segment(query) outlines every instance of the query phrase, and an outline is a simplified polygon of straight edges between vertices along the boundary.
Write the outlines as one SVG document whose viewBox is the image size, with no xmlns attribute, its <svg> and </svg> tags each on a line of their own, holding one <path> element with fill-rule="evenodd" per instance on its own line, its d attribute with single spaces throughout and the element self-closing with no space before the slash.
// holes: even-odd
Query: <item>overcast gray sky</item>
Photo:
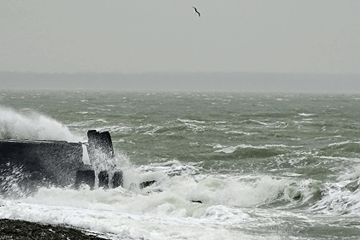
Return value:
<svg viewBox="0 0 360 240">
<path fill-rule="evenodd" d="M 356 0 L 169 0 L 31 0 L 0 0 L 0 71 L 61 72 L 71 73 L 78 72 L 108 72 L 131 73 L 158 72 L 246 72 L 354 74 L 360 74 L 360 1 Z M 198 17 L 193 11 L 192 6 L 196 6 L 202 15 Z"/>
</svg>

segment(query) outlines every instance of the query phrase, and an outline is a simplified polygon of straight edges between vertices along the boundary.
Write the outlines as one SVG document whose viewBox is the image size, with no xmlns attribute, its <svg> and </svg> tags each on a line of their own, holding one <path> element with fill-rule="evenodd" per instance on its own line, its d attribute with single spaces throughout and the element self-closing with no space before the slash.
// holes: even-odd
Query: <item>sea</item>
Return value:
<svg viewBox="0 0 360 240">
<path fill-rule="evenodd" d="M 78 191 L 70 186 L 41 188 L 33 194 L 14 197 L 0 196 L 0 218 L 15 219 L 51 224 L 65 225 L 99 234 L 106 239 L 141 239 L 145 240 L 204 239 L 267 239 L 271 240 L 282 239 L 302 240 L 309 239 L 360 239 L 360 95 L 350 94 L 237 93 L 129 92 L 63 91 L 11 91 L 1 90 L 0 95 L 0 139 L 60 140 L 74 142 L 85 142 L 87 130 L 110 131 L 115 151 L 115 162 L 104 161 L 104 166 L 120 168 L 124 174 L 124 186 L 112 189 L 81 187 Z M 157 181 L 148 187 L 140 189 L 138 184 L 145 181 Z M 14 187 L 19 173 L 13 173 Z"/>
</svg>

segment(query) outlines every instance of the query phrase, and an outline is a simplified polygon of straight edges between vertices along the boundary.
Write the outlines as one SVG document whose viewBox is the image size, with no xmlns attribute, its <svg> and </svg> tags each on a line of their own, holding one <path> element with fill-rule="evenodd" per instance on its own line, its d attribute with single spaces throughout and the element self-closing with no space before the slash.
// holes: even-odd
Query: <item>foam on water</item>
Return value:
<svg viewBox="0 0 360 240">
<path fill-rule="evenodd" d="M 266 144 L 262 146 L 255 146 L 248 144 L 242 144 L 234 146 L 224 147 L 219 144 L 218 144 L 213 147 L 215 148 L 223 148 L 215 151 L 215 152 L 232 153 L 239 149 L 262 149 L 260 150 L 267 149 L 286 148 L 288 148 L 289 147 L 283 144 Z"/>
<path fill-rule="evenodd" d="M 322 189 L 322 193 L 323 197 L 310 208 L 310 211 L 319 212 L 323 214 L 330 215 L 347 215 L 360 216 L 360 178 L 359 180 L 360 172 L 360 167 L 359 165 L 348 171 L 345 172 L 338 177 L 336 182 L 329 182 L 325 183 Z"/>
<path fill-rule="evenodd" d="M 240 209 L 218 204 L 202 204 L 192 203 L 188 199 L 191 195 L 184 191 L 185 185 L 192 186 L 189 179 L 181 181 L 175 177 L 174 181 L 179 182 L 175 187 L 174 183 L 162 192 L 144 193 L 120 188 L 108 190 L 98 189 L 92 191 L 85 189 L 78 191 L 70 189 L 60 189 L 56 188 L 42 189 L 35 195 L 29 198 L 15 201 L 1 200 L 0 205 L 0 218 L 22 219 L 32 221 L 56 224 L 69 224 L 73 226 L 98 232 L 107 233 L 117 239 L 135 238 L 156 239 L 240 239 L 262 239 L 247 234 L 240 230 L 245 223 L 254 220 Z M 191 187 L 196 189 L 195 184 Z M 223 198 L 221 201 L 226 202 Z"/>
<path fill-rule="evenodd" d="M 277 239 L 276 236 L 268 238 L 250 235 L 243 231 L 249 223 L 254 224 L 255 219 L 246 213 L 246 209 L 273 201 L 286 186 L 288 182 L 266 176 L 260 177 L 249 176 L 233 177 L 218 176 L 210 174 L 206 175 L 193 174 L 199 172 L 196 166 L 185 166 L 176 161 L 172 161 L 152 166 L 134 168 L 130 166 L 124 169 L 124 188 L 108 189 L 109 190 L 97 189 L 91 191 L 85 187 L 79 190 L 54 188 L 42 188 L 34 195 L 28 198 L 13 200 L 4 199 L 0 200 L 0 218 L 22 219 L 32 221 L 56 224 L 69 224 L 73 226 L 98 232 L 106 233 L 116 239 L 137 238 L 154 239 L 240 239 Z M 154 178 L 157 182 L 149 187 L 140 190 L 136 183 Z"/>
</svg>

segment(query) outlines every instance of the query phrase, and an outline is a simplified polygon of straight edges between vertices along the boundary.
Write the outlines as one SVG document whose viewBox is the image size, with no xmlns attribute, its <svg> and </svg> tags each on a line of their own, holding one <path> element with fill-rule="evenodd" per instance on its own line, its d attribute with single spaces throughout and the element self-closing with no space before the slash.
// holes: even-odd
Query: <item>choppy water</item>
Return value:
<svg viewBox="0 0 360 240">
<path fill-rule="evenodd" d="M 125 171 L 124 188 L 105 190 L 42 189 L 34 196 L 12 200 L 0 198 L 0 217 L 70 225 L 102 233 L 113 239 L 357 239 L 360 234 L 360 192 L 359 188 L 360 164 L 360 95 L 225 94 L 177 93 L 102 93 L 80 92 L 0 92 L 0 137 L 22 139 L 56 139 L 72 141 L 84 141 L 88 129 L 110 131 L 117 154 L 117 164 Z M 131 187 L 135 183 L 156 178 L 157 184 L 143 190 Z"/>
</svg>

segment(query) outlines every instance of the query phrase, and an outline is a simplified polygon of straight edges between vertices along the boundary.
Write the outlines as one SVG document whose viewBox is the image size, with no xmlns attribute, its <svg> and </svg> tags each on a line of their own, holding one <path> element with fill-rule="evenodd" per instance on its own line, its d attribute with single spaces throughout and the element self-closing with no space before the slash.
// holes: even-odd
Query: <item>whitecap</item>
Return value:
<svg viewBox="0 0 360 240">
<path fill-rule="evenodd" d="M 310 117 L 310 116 L 314 116 L 316 114 L 310 113 L 298 113 L 299 116 Z"/>
</svg>

